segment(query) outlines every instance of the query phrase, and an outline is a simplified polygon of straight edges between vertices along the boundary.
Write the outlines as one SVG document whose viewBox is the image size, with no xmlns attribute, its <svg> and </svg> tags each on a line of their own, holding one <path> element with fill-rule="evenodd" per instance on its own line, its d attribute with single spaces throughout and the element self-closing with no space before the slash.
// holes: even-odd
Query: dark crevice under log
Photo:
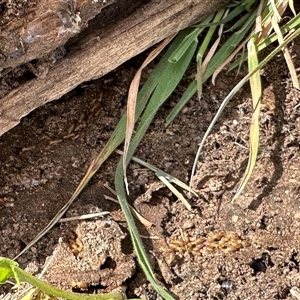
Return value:
<svg viewBox="0 0 300 300">
<path fill-rule="evenodd" d="M 111 71 L 123 63 L 167 37 L 190 25 L 202 20 L 221 6 L 227 3 L 227 0 L 205 0 L 201 1 L 181 0 L 171 0 L 165 1 L 155 0 L 149 1 L 119 0 L 103 10 L 98 16 L 89 22 L 89 26 L 85 28 L 76 36 L 72 37 L 66 45 L 67 51 L 66 55 L 52 67 L 44 78 L 35 78 L 25 82 L 0 99 L 0 136 L 19 123 L 21 118 L 36 108 L 48 102 L 59 98 L 83 82 L 98 78 Z"/>
</svg>

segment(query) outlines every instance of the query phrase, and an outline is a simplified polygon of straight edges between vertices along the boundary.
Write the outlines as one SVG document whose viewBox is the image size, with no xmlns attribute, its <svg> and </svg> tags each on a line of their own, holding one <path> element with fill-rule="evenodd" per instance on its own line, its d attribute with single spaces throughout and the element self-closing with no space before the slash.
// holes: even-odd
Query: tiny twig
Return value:
<svg viewBox="0 0 300 300">
<path fill-rule="evenodd" d="M 97 217 L 106 215 L 110 213 L 110 212 L 105 211 L 103 212 L 102 212 L 90 214 L 83 215 L 79 216 L 75 216 L 66 218 L 62 218 L 58 221 L 59 223 L 72 221 L 77 220 L 82 220 L 86 219 L 95 218 Z"/>
</svg>

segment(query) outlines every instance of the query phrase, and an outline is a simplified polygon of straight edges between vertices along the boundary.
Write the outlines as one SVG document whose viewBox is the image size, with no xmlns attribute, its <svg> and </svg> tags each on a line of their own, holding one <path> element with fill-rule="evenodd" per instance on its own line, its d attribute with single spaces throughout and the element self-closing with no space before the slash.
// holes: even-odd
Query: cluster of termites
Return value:
<svg viewBox="0 0 300 300">
<path fill-rule="evenodd" d="M 165 254 L 167 263 L 171 263 L 174 261 L 176 254 L 180 254 L 187 253 L 191 254 L 195 256 L 200 255 L 207 255 L 217 253 L 223 253 L 228 254 L 239 250 L 246 247 L 250 246 L 249 242 L 240 238 L 236 233 L 222 231 L 214 233 L 206 238 L 204 237 L 193 238 L 189 236 L 186 232 L 182 232 L 182 236 L 181 239 L 177 239 L 171 240 L 168 245 L 168 249 L 161 249 Z"/>
<path fill-rule="evenodd" d="M 71 251 L 74 255 L 74 256 L 78 256 L 79 253 L 83 251 L 83 244 L 81 240 L 77 237 L 75 239 L 71 239 L 69 240 L 69 244 Z"/>
<path fill-rule="evenodd" d="M 245 240 L 243 240 L 235 233 L 218 232 L 209 237 L 206 243 L 205 251 L 208 253 L 213 253 L 219 251 L 220 251 L 226 254 L 237 251 L 243 248 L 249 247 L 250 245 L 249 241 Z"/>
<path fill-rule="evenodd" d="M 170 241 L 169 245 L 168 245 L 170 250 L 180 254 L 187 252 L 192 254 L 195 255 L 199 254 L 201 250 L 204 247 L 206 239 L 204 237 L 196 238 L 192 238 L 185 232 L 182 233 L 182 238 L 180 239 L 175 239 Z"/>
<path fill-rule="evenodd" d="M 71 284 L 73 290 L 78 290 L 82 291 L 84 290 L 88 290 L 89 286 L 90 285 L 86 282 L 84 282 L 72 281 Z"/>
</svg>

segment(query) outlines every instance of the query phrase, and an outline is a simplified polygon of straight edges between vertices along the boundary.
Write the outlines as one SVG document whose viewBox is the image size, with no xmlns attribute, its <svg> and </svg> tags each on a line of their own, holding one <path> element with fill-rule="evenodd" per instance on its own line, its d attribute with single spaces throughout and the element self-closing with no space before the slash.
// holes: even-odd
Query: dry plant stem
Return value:
<svg viewBox="0 0 300 300">
<path fill-rule="evenodd" d="M 101 77 L 126 61 L 167 37 L 190 25 L 202 20 L 221 6 L 226 4 L 229 0 L 205 0 L 201 1 L 179 0 L 159 1 L 161 0 L 152 0 L 130 15 L 119 23 L 115 24 L 107 23 L 107 29 L 96 37 L 91 37 L 88 41 L 86 37 L 82 43 L 78 42 L 75 49 L 68 55 L 57 65 L 53 67 L 45 78 L 34 79 L 25 83 L 14 90 L 3 98 L 0 103 L 0 136 L 19 123 L 21 118 L 36 108 L 48 102 L 59 98 L 83 82 Z"/>
<path fill-rule="evenodd" d="M 100 213 L 95 213 L 83 215 L 71 217 L 65 218 L 61 218 L 59 221 L 60 223 L 65 222 L 75 221 L 79 220 L 83 220 L 93 218 L 95 218 L 109 214 L 111 212 L 98 212 Z"/>
</svg>

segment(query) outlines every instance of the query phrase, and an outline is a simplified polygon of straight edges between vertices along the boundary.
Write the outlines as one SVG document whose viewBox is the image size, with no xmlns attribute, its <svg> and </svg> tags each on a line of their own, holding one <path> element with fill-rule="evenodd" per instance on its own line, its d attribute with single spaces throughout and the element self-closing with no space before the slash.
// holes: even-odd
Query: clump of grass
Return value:
<svg viewBox="0 0 300 300">
<path fill-rule="evenodd" d="M 230 65 L 230 70 L 232 70 L 241 64 L 244 60 L 248 60 L 248 67 L 249 73 L 237 84 L 223 101 L 205 134 L 199 147 L 194 164 L 191 177 L 191 183 L 196 166 L 198 160 L 206 139 L 225 107 L 232 98 L 247 81 L 250 81 L 251 93 L 252 93 L 253 113 L 250 128 L 250 139 L 249 146 L 250 150 L 248 164 L 245 173 L 237 190 L 232 200 L 233 203 L 240 195 L 247 183 L 253 171 L 257 156 L 259 144 L 259 118 L 260 112 L 262 91 L 261 80 L 259 70 L 271 60 L 278 52 L 283 51 L 287 66 L 290 72 L 294 87 L 299 89 L 299 83 L 292 60 L 286 46 L 300 34 L 300 13 L 296 14 L 292 1 L 277 1 L 257 2 L 244 0 L 236 9 L 240 6 L 245 7 L 250 20 L 254 29 L 250 34 L 246 36 L 247 32 L 246 27 L 247 23 L 239 30 L 233 34 L 211 59 L 212 69 L 213 73 L 207 74 L 207 78 L 211 74 L 214 82 L 216 76 L 225 65 L 229 64 L 237 53 L 247 44 L 247 52 L 241 58 Z M 226 51 L 225 45 L 232 37 L 235 48 L 229 56 L 228 54 L 222 58 L 223 62 L 218 60 L 217 64 L 213 63 L 215 57 L 218 58 L 218 54 Z M 280 44 L 271 53 L 260 62 L 258 59 L 258 53 L 274 42 Z M 279 26 L 278 24 L 281 20 L 288 6 L 295 16 L 286 23 Z M 205 78 L 205 72 L 202 72 L 198 77 Z M 183 97 L 184 101 L 188 101 L 189 98 Z M 234 43 L 238 38 L 239 44 Z M 226 47 L 232 45 L 231 41 Z M 237 22 L 233 27 L 236 27 Z"/>
<path fill-rule="evenodd" d="M 138 260 L 148 280 L 164 299 L 175 299 L 159 285 L 147 257 L 147 253 L 142 243 L 126 197 L 129 189 L 126 178 L 126 168 L 141 140 L 160 107 L 162 106 L 180 82 L 193 58 L 196 54 L 197 68 L 197 73 L 180 100 L 166 119 L 166 127 L 170 124 L 190 99 L 197 93 L 200 100 L 204 83 L 210 78 L 215 82 L 217 74 L 226 67 L 231 71 L 238 68 L 247 60 L 249 73 L 239 82 L 223 101 L 204 135 L 199 147 L 192 170 L 191 181 L 196 168 L 196 164 L 204 146 L 206 139 L 229 101 L 248 80 L 252 91 L 253 114 L 250 129 L 249 156 L 248 166 L 232 201 L 236 200 L 243 190 L 249 179 L 254 168 L 259 144 L 259 119 L 262 90 L 259 70 L 271 60 L 278 52 L 283 51 L 294 86 L 299 89 L 299 84 L 292 61 L 286 46 L 300 34 L 300 14 L 295 11 L 292 0 L 270 0 L 266 1 L 244 0 L 242 1 L 233 1 L 227 6 L 197 25 L 182 31 L 176 36 L 144 85 L 139 92 L 139 80 L 142 70 L 171 40 L 168 39 L 152 52 L 138 71 L 130 89 L 127 115 L 123 116 L 107 144 L 92 163 L 84 177 L 71 198 L 50 223 L 21 253 L 23 253 L 52 228 L 87 184 L 103 163 L 121 144 L 125 140 L 124 154 L 117 167 L 115 175 L 115 186 L 119 202 L 127 221 L 128 227 Z M 155 169 L 158 176 L 173 192 L 177 191 L 173 185 L 174 179 L 162 171 Z M 259 62 L 258 54 L 264 49 L 275 42 L 278 46 L 265 58 Z M 293 14 L 292 18 L 283 20 L 283 16 L 288 7 Z M 235 17 L 239 17 L 238 21 L 225 31 L 225 25 L 230 23 Z M 220 45 L 221 38 L 225 32 L 227 38 L 224 44 Z M 241 51 L 243 55 L 238 59 L 234 61 L 236 54 Z M 190 209 L 188 202 L 182 199 L 183 203 Z M 200 34 L 205 37 L 200 41 Z M 190 192 L 192 188 L 185 187 Z"/>
</svg>

